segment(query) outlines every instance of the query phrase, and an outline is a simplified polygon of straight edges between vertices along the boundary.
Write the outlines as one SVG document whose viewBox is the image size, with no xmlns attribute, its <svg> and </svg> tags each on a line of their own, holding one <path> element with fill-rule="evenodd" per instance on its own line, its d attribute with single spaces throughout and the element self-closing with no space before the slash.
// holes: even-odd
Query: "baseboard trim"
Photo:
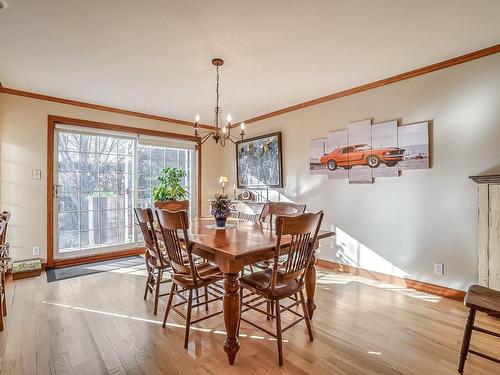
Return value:
<svg viewBox="0 0 500 375">
<path fill-rule="evenodd" d="M 100 261 L 117 259 L 120 258 L 135 255 L 140 255 L 144 254 L 144 248 L 140 247 L 139 248 L 135 248 L 112 252 L 108 253 L 92 255 L 93 256 L 78 257 L 66 259 L 55 259 L 53 268 L 61 268 L 70 266 L 90 263 Z"/>
<path fill-rule="evenodd" d="M 463 302 L 465 296 L 465 292 L 460 290 L 445 287 L 425 282 L 399 277 L 368 270 L 358 267 L 342 264 L 332 261 L 322 259 L 318 259 L 316 265 L 342 273 L 347 273 L 368 278 L 374 280 L 396 285 L 403 286 L 423 292 L 432 294 L 451 299 Z"/>
</svg>

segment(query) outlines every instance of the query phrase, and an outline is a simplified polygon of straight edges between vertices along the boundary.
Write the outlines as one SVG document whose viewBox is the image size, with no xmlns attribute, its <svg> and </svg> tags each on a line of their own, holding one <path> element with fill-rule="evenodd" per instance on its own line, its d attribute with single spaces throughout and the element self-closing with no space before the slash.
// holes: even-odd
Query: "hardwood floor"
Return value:
<svg viewBox="0 0 500 375">
<path fill-rule="evenodd" d="M 111 272 L 47 283 L 45 275 L 35 278 L 9 282 L 7 286 L 8 308 L 5 331 L 0 334 L 0 374 L 260 374 L 456 374 L 460 346 L 466 311 L 461 303 L 386 284 L 381 284 L 359 277 L 322 271 L 318 272 L 317 308 L 313 322 L 314 342 L 309 342 L 304 323 L 284 333 L 284 367 L 278 368 L 276 342 L 242 323 L 241 347 L 234 366 L 229 366 L 223 349 L 224 325 L 220 315 L 205 321 L 191 332 L 188 350 L 183 349 L 184 323 L 176 314 L 171 314 L 167 328 L 161 327 L 166 298 L 161 299 L 158 316 L 153 315 L 153 298 L 143 301 L 145 272 L 137 269 L 120 269 Z M 500 366 L 469 354 L 464 374 L 500 374 Z M 500 350 L 500 340 L 474 333 L 471 345 L 497 357 Z M 478 314 L 478 323 L 500 332 L 500 320 Z M 251 319 L 262 319 L 259 314 Z"/>
</svg>

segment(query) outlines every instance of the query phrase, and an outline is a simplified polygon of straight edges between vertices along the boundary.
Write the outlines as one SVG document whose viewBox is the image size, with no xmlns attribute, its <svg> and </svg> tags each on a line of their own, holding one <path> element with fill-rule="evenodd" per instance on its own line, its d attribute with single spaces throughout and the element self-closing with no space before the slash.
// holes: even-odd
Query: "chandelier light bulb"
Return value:
<svg viewBox="0 0 500 375">
<path fill-rule="evenodd" d="M 230 113 L 229 115 L 228 113 L 227 118 L 227 122 L 230 123 L 231 123 L 232 118 Z"/>
<path fill-rule="evenodd" d="M 244 130 L 245 129 L 245 125 L 243 121 L 240 125 L 241 130 Z"/>
<path fill-rule="evenodd" d="M 228 128 L 224 127 L 223 126 L 222 131 L 225 135 L 227 131 L 227 129 Z"/>
<path fill-rule="evenodd" d="M 200 120 L 200 116 L 198 113 L 195 117 L 195 121 L 197 124 Z"/>
</svg>

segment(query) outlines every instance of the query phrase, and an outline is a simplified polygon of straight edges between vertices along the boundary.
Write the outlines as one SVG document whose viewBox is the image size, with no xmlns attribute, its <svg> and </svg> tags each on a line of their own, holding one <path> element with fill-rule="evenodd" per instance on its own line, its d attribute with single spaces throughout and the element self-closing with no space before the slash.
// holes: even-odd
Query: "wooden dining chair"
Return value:
<svg viewBox="0 0 500 375">
<path fill-rule="evenodd" d="M 0 252 L 0 271 L 1 275 L 0 278 L 0 282 L 2 290 L 2 299 L 1 303 L 2 307 L 2 315 L 7 317 L 7 302 L 5 298 L 5 276 L 7 273 L 9 266 L 9 264 L 12 259 L 9 255 L 9 251 L 10 245 L 8 240 L 7 242 L 7 228 L 12 215 L 9 211 L 3 211 L 0 215 L 0 220 L 2 220 L 6 223 L 2 235 L 0 235 L 0 243 L 1 247 Z"/>
<path fill-rule="evenodd" d="M 6 293 L 6 284 L 5 282 L 6 278 L 6 274 L 8 270 L 9 264 L 11 260 L 9 253 L 9 248 L 10 246 L 7 240 L 7 230 L 9 222 L 11 218 L 11 213 L 4 211 L 0 214 L 0 221 L 4 224 L 0 236 L 0 280 L 1 298 L 0 305 L 1 303 L 2 326 L 3 328 L 3 317 L 7 316 L 7 305 L 5 293 Z"/>
<path fill-rule="evenodd" d="M 470 348 L 470 344 L 472 333 L 474 330 L 481 333 L 499 338 L 500 338 L 500 332 L 495 332 L 479 326 L 475 324 L 476 311 L 481 312 L 500 318 L 500 291 L 478 285 L 473 285 L 469 287 L 464 300 L 464 304 L 469 310 L 465 327 L 460 354 L 458 370 L 459 373 L 463 373 L 464 368 L 468 353 L 470 353 L 500 364 L 500 358 L 493 357 Z"/>
<path fill-rule="evenodd" d="M 260 216 L 260 220 L 264 222 L 268 222 L 273 224 L 277 216 L 288 216 L 299 215 L 305 213 L 306 208 L 306 204 L 298 204 L 291 202 L 270 202 L 265 204 L 263 208 Z"/>
<path fill-rule="evenodd" d="M 306 204 L 298 204 L 291 202 L 270 202 L 265 204 L 261 212 L 259 220 L 263 222 L 268 222 L 272 230 L 277 216 L 294 216 L 304 214 L 306 209 Z M 252 265 L 250 269 L 256 268 L 261 270 L 269 268 L 272 264 L 272 262 L 268 260 L 258 262 Z M 271 309 L 273 305 L 270 303 L 269 305 Z"/>
<path fill-rule="evenodd" d="M 2 235 L 0 235 L 0 244 L 5 244 L 8 251 L 9 245 L 6 239 L 7 233 L 7 229 L 9 221 L 11 217 L 11 213 L 10 213 L 6 211 L 2 211 L 4 212 L 0 213 L 0 220 L 3 220 L 5 223 L 5 227 Z"/>
<path fill-rule="evenodd" d="M 169 313 L 171 309 L 186 320 L 186 326 L 184 348 L 188 347 L 189 333 L 191 325 L 222 313 L 222 310 L 204 316 L 195 320 L 191 320 L 192 308 L 203 306 L 208 312 L 208 305 L 213 302 L 222 300 L 223 288 L 216 283 L 222 280 L 222 274 L 217 266 L 210 263 L 196 263 L 192 253 L 192 244 L 189 239 L 188 230 L 189 221 L 186 211 L 177 211 L 155 210 L 160 229 L 161 235 L 172 270 L 172 285 L 163 322 L 165 328 Z M 204 302 L 197 302 L 193 305 L 193 291 L 197 291 L 202 287 L 205 293 L 199 297 L 204 297 Z M 187 313 L 185 314 L 176 308 L 187 303 Z M 178 297 L 182 301 L 174 304 L 173 296 Z M 187 299 L 184 295 L 186 291 L 188 295 Z"/>
<path fill-rule="evenodd" d="M 170 282 L 171 280 L 164 277 L 164 273 L 171 270 L 170 264 L 166 255 L 161 250 L 155 230 L 153 213 L 150 208 L 134 208 L 138 226 L 140 227 L 145 243 L 145 259 L 147 274 L 146 285 L 144 295 L 144 299 L 145 301 L 149 292 L 154 295 L 154 315 L 157 315 L 158 305 L 160 297 L 168 295 L 170 293 L 161 293 L 161 285 Z"/>
<path fill-rule="evenodd" d="M 313 334 L 303 292 L 305 285 L 305 274 L 313 256 L 315 244 L 323 217 L 323 211 L 316 213 L 308 213 L 296 216 L 278 216 L 276 220 L 276 230 L 277 240 L 273 267 L 265 270 L 240 277 L 241 291 L 241 320 L 277 339 L 279 364 L 283 365 L 282 338 L 282 333 L 305 319 L 310 340 L 313 341 Z M 258 307 L 267 302 L 273 302 L 276 307 L 276 334 L 243 317 L 243 313 L 250 310 L 256 311 L 269 317 L 270 313 Z M 290 312 L 300 318 L 282 329 L 281 316 L 282 312 Z M 297 305 L 302 305 L 302 314 L 292 309 Z M 282 301 L 288 299 L 292 302 L 286 306 L 282 305 Z M 250 294 L 244 295 L 243 289 L 249 290 Z M 300 295 L 298 299 L 293 298 L 296 294 Z"/>
</svg>

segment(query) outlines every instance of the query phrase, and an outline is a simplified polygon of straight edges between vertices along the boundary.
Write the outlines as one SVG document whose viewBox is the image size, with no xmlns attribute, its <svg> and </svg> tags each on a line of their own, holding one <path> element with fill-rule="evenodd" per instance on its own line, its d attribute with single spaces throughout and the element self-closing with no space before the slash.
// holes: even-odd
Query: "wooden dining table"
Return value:
<svg viewBox="0 0 500 375">
<path fill-rule="evenodd" d="M 245 266 L 273 258 L 276 244 L 276 236 L 273 229 L 269 223 L 255 222 L 233 219 L 229 219 L 225 229 L 213 229 L 214 218 L 195 218 L 190 225 L 189 234 L 193 253 L 217 264 L 223 274 L 224 293 L 223 300 L 224 321 L 226 332 L 226 338 L 224 344 L 224 348 L 230 364 L 233 364 L 240 345 L 237 334 L 240 317 L 240 292 L 239 275 Z M 315 266 L 316 256 L 314 255 L 306 274 L 306 293 L 307 307 L 311 319 L 316 308 L 314 298 L 316 283 L 316 270 Z M 318 235 L 318 239 L 315 248 L 319 246 L 318 241 L 325 238 L 335 236 L 333 231 L 321 230 Z M 288 239 L 284 238 L 282 243 L 286 249 Z"/>
</svg>

